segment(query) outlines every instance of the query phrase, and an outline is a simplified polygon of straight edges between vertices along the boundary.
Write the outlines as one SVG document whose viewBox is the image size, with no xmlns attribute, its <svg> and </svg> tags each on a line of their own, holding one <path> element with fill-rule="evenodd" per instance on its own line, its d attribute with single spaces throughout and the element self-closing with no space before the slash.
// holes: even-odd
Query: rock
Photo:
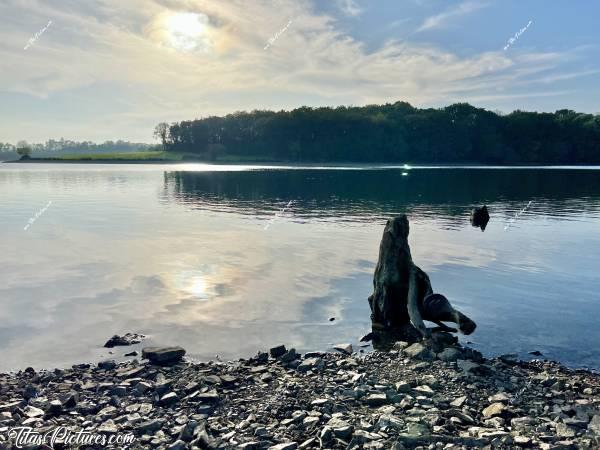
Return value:
<svg viewBox="0 0 600 450">
<path fill-rule="evenodd" d="M 126 353 L 123 355 L 127 357 L 134 356 L 138 356 L 138 352 L 137 351 L 134 351 Z"/>
<path fill-rule="evenodd" d="M 423 436 L 429 436 L 431 433 L 430 427 L 427 425 L 423 423 L 416 422 L 409 422 L 408 425 L 408 434 L 410 435 L 422 437 Z"/>
<path fill-rule="evenodd" d="M 200 401 L 204 403 L 214 404 L 219 402 L 220 398 L 217 392 L 213 390 L 213 391 L 206 392 L 204 393 L 200 393 L 196 398 Z"/>
<path fill-rule="evenodd" d="M 23 391 L 22 395 L 24 399 L 29 400 L 34 398 L 38 396 L 38 388 L 30 384 L 28 384 Z"/>
<path fill-rule="evenodd" d="M 451 406 L 460 408 L 461 407 L 463 406 L 467 399 L 467 396 L 460 396 L 452 401 L 450 404 Z"/>
<path fill-rule="evenodd" d="M 469 373 L 476 370 L 480 367 L 480 365 L 471 361 L 467 360 L 463 360 L 459 359 L 458 361 L 457 359 L 457 367 L 466 373 Z"/>
<path fill-rule="evenodd" d="M 588 425 L 587 428 L 589 431 L 595 434 L 600 435 L 600 415 L 594 415 Z"/>
<path fill-rule="evenodd" d="M 449 362 L 453 362 L 462 357 L 462 352 L 456 349 L 457 348 L 451 348 L 451 347 L 445 349 L 441 352 L 437 354 L 437 358 L 443 361 Z"/>
<path fill-rule="evenodd" d="M 142 357 L 149 360 L 152 363 L 159 365 L 170 365 L 174 364 L 178 362 L 182 359 L 186 352 L 182 347 L 174 346 L 176 347 L 146 347 L 142 349 Z"/>
<path fill-rule="evenodd" d="M 490 219 L 489 213 L 486 204 L 481 207 L 477 207 L 472 209 L 470 217 L 470 222 L 473 227 L 479 227 L 483 231 L 484 231 Z"/>
<path fill-rule="evenodd" d="M 307 358 L 303 360 L 297 368 L 298 372 L 305 372 L 309 370 L 315 369 L 319 369 L 323 367 L 323 362 L 321 358 L 317 357 L 310 357 L 312 358 Z"/>
<path fill-rule="evenodd" d="M 543 356 L 542 352 L 538 351 L 539 350 L 536 350 L 528 352 L 530 355 L 537 356 Z"/>
<path fill-rule="evenodd" d="M 179 398 L 175 392 L 169 392 L 160 398 L 160 404 L 164 406 L 169 406 L 177 402 L 178 402 Z"/>
<path fill-rule="evenodd" d="M 42 409 L 31 406 L 26 406 L 24 409 L 24 413 L 26 417 L 32 418 L 39 417 L 43 417 L 45 413 Z"/>
<path fill-rule="evenodd" d="M 428 361 L 433 360 L 434 356 L 430 349 L 429 349 L 420 343 L 415 343 L 408 347 L 404 350 L 404 354 L 412 358 L 422 360 L 426 360 Z"/>
<path fill-rule="evenodd" d="M 396 382 L 395 387 L 396 391 L 402 393 L 407 393 L 411 391 L 412 389 L 412 387 L 410 383 L 403 381 L 401 381 L 397 383 Z"/>
<path fill-rule="evenodd" d="M 337 351 L 341 352 L 345 354 L 350 355 L 353 353 L 353 349 L 352 344 L 347 343 L 345 344 L 338 344 L 333 346 L 333 349 Z"/>
<path fill-rule="evenodd" d="M 181 440 L 177 440 L 172 444 L 167 447 L 167 450 L 184 450 L 188 447 L 187 446 L 185 442 Z"/>
<path fill-rule="evenodd" d="M 363 398 L 363 402 L 370 406 L 380 406 L 388 403 L 388 400 L 386 394 L 382 393 L 381 394 L 377 393 L 378 394 L 371 394 Z"/>
<path fill-rule="evenodd" d="M 284 355 L 287 351 L 285 346 L 284 345 L 281 345 L 274 347 L 269 350 L 269 354 L 274 358 L 278 358 Z"/>
<path fill-rule="evenodd" d="M 114 360 L 103 360 L 105 361 L 100 361 L 98 364 L 98 368 L 105 370 L 113 370 L 116 366 L 116 364 Z"/>
<path fill-rule="evenodd" d="M 510 397 L 504 393 L 499 393 L 492 396 L 488 397 L 488 401 L 491 403 L 498 402 L 508 402 L 510 401 Z"/>
<path fill-rule="evenodd" d="M 285 363 L 288 363 L 296 360 L 300 358 L 300 356 L 296 351 L 294 348 L 292 348 L 280 357 L 280 360 Z"/>
<path fill-rule="evenodd" d="M 116 335 L 112 336 L 103 346 L 107 348 L 112 348 L 116 346 L 127 346 L 135 344 L 140 343 L 145 336 L 133 333 L 127 333 L 122 336 Z"/>
<path fill-rule="evenodd" d="M 334 436 L 338 438 L 343 440 L 347 440 L 351 438 L 353 431 L 353 427 L 347 422 L 339 418 L 332 418 L 328 423 L 326 428 L 331 429 Z"/>
<path fill-rule="evenodd" d="M 137 428 L 139 430 L 143 433 L 153 433 L 156 431 L 160 430 L 164 422 L 164 419 L 155 419 L 140 423 Z"/>
<path fill-rule="evenodd" d="M 486 417 L 490 417 L 501 416 L 504 412 L 506 408 L 506 406 L 502 403 L 497 402 L 499 403 L 494 403 L 485 408 L 482 412 L 483 416 Z"/>
<path fill-rule="evenodd" d="M 62 413 L 63 409 L 63 404 L 58 400 L 54 400 L 49 403 L 49 407 L 48 409 L 49 413 L 54 414 L 58 414 Z"/>
<path fill-rule="evenodd" d="M 298 444 L 294 442 L 289 442 L 291 443 L 284 443 L 278 444 L 274 446 L 268 447 L 269 450 L 294 450 L 298 448 Z"/>
<path fill-rule="evenodd" d="M 576 431 L 571 427 L 563 423 L 557 423 L 556 428 L 557 436 L 562 437 L 570 438 L 576 436 Z"/>
</svg>

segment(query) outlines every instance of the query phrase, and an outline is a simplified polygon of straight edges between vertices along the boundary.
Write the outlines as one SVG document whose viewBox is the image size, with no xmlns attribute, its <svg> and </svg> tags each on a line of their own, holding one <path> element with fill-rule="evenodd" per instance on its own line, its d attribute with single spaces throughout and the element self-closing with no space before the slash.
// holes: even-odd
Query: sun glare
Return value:
<svg viewBox="0 0 600 450">
<path fill-rule="evenodd" d="M 174 48 L 181 51 L 191 51 L 199 49 L 206 50 L 209 46 L 209 41 L 207 35 L 207 31 L 208 17 L 202 14 L 192 13 L 176 13 L 165 18 L 165 27 L 168 37 L 169 44 Z"/>
</svg>

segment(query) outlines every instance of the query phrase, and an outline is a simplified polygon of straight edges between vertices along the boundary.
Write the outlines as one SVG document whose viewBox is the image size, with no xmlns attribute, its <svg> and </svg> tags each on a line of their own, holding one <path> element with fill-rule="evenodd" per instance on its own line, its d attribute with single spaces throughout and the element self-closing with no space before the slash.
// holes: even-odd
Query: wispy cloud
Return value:
<svg viewBox="0 0 600 450">
<path fill-rule="evenodd" d="M 361 14 L 364 10 L 357 4 L 356 0 L 335 0 L 338 7 L 345 15 L 350 16 L 357 16 Z"/>
<path fill-rule="evenodd" d="M 60 138 L 103 140 L 118 137 L 140 141 L 150 140 L 153 126 L 160 121 L 170 122 L 251 109 L 288 109 L 301 106 L 380 103 L 402 100 L 418 105 L 438 105 L 471 98 L 486 101 L 522 94 L 524 83 L 545 75 L 547 83 L 575 76 L 572 69 L 564 69 L 566 60 L 571 66 L 588 55 L 583 49 L 575 55 L 571 48 L 560 52 L 518 52 L 488 51 L 457 54 L 433 43 L 422 44 L 415 40 L 393 40 L 371 46 L 344 30 L 337 19 L 315 9 L 312 1 L 279 0 L 275 9 L 271 0 L 252 0 L 252 16 L 248 15 L 248 3 L 205 0 L 107 0 L 89 3 L 63 0 L 55 0 L 51 8 L 45 0 L 13 0 L 0 4 L 4 39 L 0 43 L 0 106 L 13 104 L 0 122 L 0 133 L 4 140 Z M 183 12 L 205 15 L 202 51 L 180 51 L 167 45 L 161 18 Z M 22 49 L 33 23 L 46 23 L 50 18 L 53 23 L 52 33 L 48 33 L 26 52 Z M 267 41 L 291 17 L 294 22 L 268 51 L 263 50 Z M 549 83 L 538 95 L 558 95 Z M 15 102 L 15 95 L 24 100 Z"/>
<path fill-rule="evenodd" d="M 471 13 L 488 6 L 488 3 L 468 0 L 439 14 L 432 16 L 426 18 L 421 26 L 417 30 L 417 32 L 445 27 L 454 19 Z"/>
</svg>

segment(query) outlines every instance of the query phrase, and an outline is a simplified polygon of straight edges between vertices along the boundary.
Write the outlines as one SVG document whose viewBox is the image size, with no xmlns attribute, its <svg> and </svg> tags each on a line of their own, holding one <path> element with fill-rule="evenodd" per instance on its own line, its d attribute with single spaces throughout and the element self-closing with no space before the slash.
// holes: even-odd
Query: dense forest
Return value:
<svg viewBox="0 0 600 450">
<path fill-rule="evenodd" d="M 212 117 L 170 124 L 158 124 L 154 135 L 161 139 L 166 150 L 196 154 L 200 158 L 223 160 L 263 160 L 329 162 L 481 163 L 486 164 L 600 164 L 600 115 L 586 114 L 564 109 L 551 113 L 517 111 L 504 115 L 462 103 L 438 109 L 418 109 L 405 102 L 359 107 L 315 108 L 304 107 L 288 111 L 264 111 L 238 112 L 222 117 Z"/>
</svg>

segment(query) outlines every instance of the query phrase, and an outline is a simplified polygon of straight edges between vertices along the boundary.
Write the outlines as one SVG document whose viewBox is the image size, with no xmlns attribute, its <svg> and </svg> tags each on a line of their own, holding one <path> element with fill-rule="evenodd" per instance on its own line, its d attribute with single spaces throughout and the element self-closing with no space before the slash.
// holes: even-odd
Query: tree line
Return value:
<svg viewBox="0 0 600 450">
<path fill-rule="evenodd" d="M 154 134 L 162 143 L 164 150 L 187 153 L 194 157 L 216 160 L 263 160 L 305 162 L 463 163 L 498 164 L 600 164 L 600 115 L 586 114 L 565 109 L 550 113 L 527 112 L 518 110 L 506 115 L 475 107 L 466 103 L 460 103 L 441 108 L 418 109 L 405 102 L 357 107 L 303 107 L 288 111 L 266 111 L 238 112 L 221 117 L 214 116 L 190 121 L 157 124 Z"/>
</svg>

